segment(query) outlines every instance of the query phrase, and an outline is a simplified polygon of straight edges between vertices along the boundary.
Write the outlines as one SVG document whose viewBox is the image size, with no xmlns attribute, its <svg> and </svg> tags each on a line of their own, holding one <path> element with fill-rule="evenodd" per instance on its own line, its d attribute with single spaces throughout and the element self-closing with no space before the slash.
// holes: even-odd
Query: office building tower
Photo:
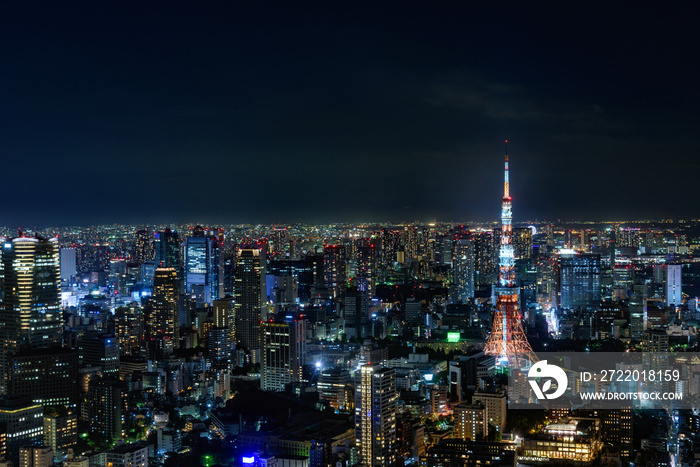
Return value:
<svg viewBox="0 0 700 467">
<path fill-rule="evenodd" d="M 8 393 L 26 396 L 35 403 L 45 407 L 56 406 L 63 406 L 73 410 L 77 410 L 78 396 L 78 357 L 74 350 L 58 348 L 29 349 L 9 356 Z"/>
<path fill-rule="evenodd" d="M 60 273 L 61 283 L 66 285 L 76 283 L 77 270 L 76 249 L 74 248 L 60 248 L 59 258 L 60 256 Z"/>
<path fill-rule="evenodd" d="M 669 351 L 669 336 L 664 330 L 645 330 L 642 334 L 642 352 L 662 352 L 664 353 Z"/>
<path fill-rule="evenodd" d="M 327 402 L 331 408 L 338 410 L 346 410 L 354 405 L 354 400 L 351 400 L 349 396 L 351 391 L 352 383 L 349 371 L 340 367 L 333 367 L 322 370 L 319 376 L 317 387 L 320 401 Z"/>
<path fill-rule="evenodd" d="M 355 250 L 356 254 L 355 261 L 355 285 L 359 290 L 368 292 L 370 296 L 374 295 L 376 280 L 377 259 L 378 253 L 378 246 L 374 239 L 370 238 L 358 238 L 355 243 Z"/>
<path fill-rule="evenodd" d="M 487 409 L 483 404 L 466 404 L 462 403 L 454 407 L 454 436 L 456 439 L 476 441 L 482 439 L 487 436 L 488 432 Z"/>
<path fill-rule="evenodd" d="M 197 303 L 199 307 L 205 303 L 211 305 L 213 301 L 223 297 L 223 283 L 224 279 L 223 268 L 223 261 L 220 242 L 217 231 L 204 230 L 200 225 L 194 229 L 192 236 L 185 238 L 185 282 L 186 292 L 197 296 Z"/>
<path fill-rule="evenodd" d="M 157 266 L 169 268 L 175 268 L 176 271 L 180 271 L 181 266 L 180 255 L 180 242 L 178 233 L 167 228 L 160 232 L 155 232 L 154 238 L 155 261 Z"/>
<path fill-rule="evenodd" d="M 176 270 L 171 267 L 166 268 L 160 267 L 155 270 L 153 295 L 149 305 L 149 311 L 146 317 L 146 337 L 150 340 L 167 340 L 173 347 L 177 347 L 179 338 L 179 324 L 178 301 L 179 297 L 178 276 Z"/>
<path fill-rule="evenodd" d="M 290 307 L 295 307 L 298 303 L 298 291 L 297 278 L 294 276 L 273 276 L 273 286 L 270 295 L 270 300 L 272 304 L 274 304 L 276 310 L 281 310 Z"/>
<path fill-rule="evenodd" d="M 499 278 L 498 285 L 493 289 L 498 298 L 491 331 L 484 350 L 486 354 L 495 357 L 497 365 L 501 367 L 507 367 L 513 370 L 522 368 L 537 361 L 536 357 L 528 341 L 522 325 L 519 302 L 520 291 L 515 280 L 515 265 L 514 250 L 512 242 L 512 200 L 509 190 L 509 166 L 506 141 L 505 167 L 504 174 L 504 195 L 502 199 L 501 226 L 499 258 Z"/>
<path fill-rule="evenodd" d="M 80 337 L 78 341 L 78 350 L 79 362 L 81 367 L 91 366 L 100 368 L 104 376 L 118 376 L 119 370 L 119 358 L 120 354 L 119 341 L 113 334 L 103 334 L 89 333 Z"/>
<path fill-rule="evenodd" d="M 134 249 L 132 255 L 132 256 L 137 263 L 142 264 L 147 261 L 152 261 L 154 258 L 154 237 L 148 229 L 141 229 L 136 232 L 135 237 Z"/>
<path fill-rule="evenodd" d="M 23 446 L 40 444 L 43 440 L 43 407 L 39 404 L 33 403 L 29 397 L 16 395 L 8 395 L 0 399 L 0 426 L 5 426 L 6 440 L 6 458 L 11 461 L 16 465 L 18 464 L 20 448 Z"/>
<path fill-rule="evenodd" d="M 665 286 L 666 292 L 666 306 L 680 306 L 682 303 L 682 280 L 681 265 L 669 264 L 666 268 Z"/>
<path fill-rule="evenodd" d="M 127 306 L 118 307 L 115 311 L 115 333 L 118 340 L 121 355 L 137 356 L 141 354 L 141 348 L 144 335 L 145 324 L 143 311 L 135 302 Z"/>
<path fill-rule="evenodd" d="M 475 281 L 476 285 L 491 285 L 496 281 L 498 272 L 497 261 L 497 249 L 493 231 L 474 231 L 471 235 L 474 252 L 474 267 Z"/>
<path fill-rule="evenodd" d="M 594 254 L 567 254 L 560 254 L 558 264 L 559 302 L 561 307 L 571 309 L 591 309 L 596 307 L 601 299 L 601 262 L 600 255 Z"/>
<path fill-rule="evenodd" d="M 118 294 L 122 295 L 126 294 L 126 276 L 127 264 L 125 258 L 112 258 L 109 262 L 109 266 L 108 285 L 114 294 Z"/>
<path fill-rule="evenodd" d="M 123 425 L 123 405 L 124 389 L 118 380 L 111 378 L 107 378 L 96 376 L 91 378 L 88 385 L 87 402 L 87 414 L 90 432 L 101 435 L 110 441 L 116 441 L 122 439 L 123 435 L 122 431 Z"/>
<path fill-rule="evenodd" d="M 245 348 L 253 354 L 254 361 L 258 362 L 260 343 L 260 323 L 263 318 L 263 309 L 266 305 L 266 292 L 265 257 L 259 248 L 239 248 L 237 252 L 236 265 L 234 306 L 236 319 L 236 338 Z"/>
<path fill-rule="evenodd" d="M 369 293 L 355 288 L 348 288 L 345 293 L 345 298 L 343 308 L 344 330 L 346 338 L 363 338 L 368 336 L 369 312 L 370 306 Z"/>
<path fill-rule="evenodd" d="M 3 286 L 3 296 L 0 308 L 0 372 L 0 394 L 5 394 L 7 390 L 8 357 L 21 349 L 53 346 L 62 343 L 62 320 L 60 296 L 60 272 L 59 251 L 57 239 L 47 240 L 38 236 L 32 237 L 20 237 L 5 240 L 2 248 Z"/>
<path fill-rule="evenodd" d="M 379 239 L 381 246 L 381 251 L 379 267 L 382 271 L 387 272 L 394 271 L 396 265 L 399 261 L 399 252 L 401 252 L 404 257 L 402 262 L 405 262 L 405 253 L 402 247 L 402 235 L 403 231 L 399 230 L 394 230 L 382 229 L 379 235 Z"/>
<path fill-rule="evenodd" d="M 69 449 L 75 446 L 77 442 L 77 416 L 75 412 L 68 412 L 61 415 L 54 410 L 53 412 L 44 414 L 43 421 L 43 426 L 44 444 L 50 447 L 55 454 L 67 453 Z"/>
<path fill-rule="evenodd" d="M 276 277 L 291 277 L 295 278 L 297 296 L 300 302 L 308 301 L 311 297 L 311 288 L 323 286 L 323 256 L 306 256 L 303 260 L 297 260 L 271 261 L 269 265 L 268 275 Z"/>
<path fill-rule="evenodd" d="M 647 324 L 647 287 L 643 284 L 639 284 L 633 286 L 633 291 L 630 297 L 629 306 L 629 314 L 630 336 L 632 339 L 640 341 Z"/>
<path fill-rule="evenodd" d="M 620 449 L 620 456 L 623 463 L 629 462 L 630 458 L 634 455 L 633 448 L 633 417 L 632 408 L 623 406 L 621 408 L 615 409 L 607 409 L 601 411 L 602 420 L 601 421 L 601 435 L 602 441 Z"/>
<path fill-rule="evenodd" d="M 229 341 L 232 346 L 235 342 L 235 329 L 236 324 L 234 300 L 232 296 L 227 296 L 227 297 L 214 301 L 213 306 L 214 327 L 225 328 L 229 331 Z"/>
<path fill-rule="evenodd" d="M 531 259 L 533 252 L 533 237 L 532 230 L 528 227 L 523 227 L 519 228 L 513 228 L 513 238 L 514 254 L 516 259 Z"/>
<path fill-rule="evenodd" d="M 49 467 L 53 465 L 54 456 L 54 452 L 50 446 L 24 446 L 20 448 L 19 459 L 19 467 Z"/>
<path fill-rule="evenodd" d="M 498 431 L 502 433 L 505 431 L 506 423 L 506 413 L 507 405 L 506 394 L 503 392 L 488 392 L 476 391 L 472 397 L 472 403 L 477 404 L 482 404 L 486 409 L 486 418 L 487 424 L 494 426 Z"/>
<path fill-rule="evenodd" d="M 454 290 L 452 299 L 456 303 L 468 303 L 474 296 L 474 252 L 472 242 L 467 238 L 459 238 L 455 241 L 454 248 L 454 255 L 452 260 L 453 272 L 453 280 Z"/>
<path fill-rule="evenodd" d="M 231 358 L 232 346 L 229 329 L 224 327 L 210 327 L 207 333 L 207 344 L 209 352 L 209 356 L 213 368 L 218 369 L 227 369 L 229 366 Z"/>
<path fill-rule="evenodd" d="M 266 391 L 284 391 L 287 384 L 301 381 L 302 375 L 302 368 L 305 362 L 306 346 L 306 328 L 304 319 L 295 319 L 282 322 L 266 322 L 262 324 L 261 376 L 261 388 Z"/>
<path fill-rule="evenodd" d="M 323 262 L 324 280 L 326 286 L 330 291 L 331 297 L 337 300 L 342 299 L 347 285 L 347 260 L 345 252 L 345 247 L 342 245 L 326 245 L 324 248 L 324 258 Z"/>
<path fill-rule="evenodd" d="M 355 428 L 356 444 L 360 455 L 361 465 L 371 467 L 379 467 L 395 465 L 396 460 L 396 445 L 397 441 L 396 424 L 396 392 L 395 373 L 394 369 L 384 368 L 378 365 L 363 365 L 356 374 Z"/>
</svg>

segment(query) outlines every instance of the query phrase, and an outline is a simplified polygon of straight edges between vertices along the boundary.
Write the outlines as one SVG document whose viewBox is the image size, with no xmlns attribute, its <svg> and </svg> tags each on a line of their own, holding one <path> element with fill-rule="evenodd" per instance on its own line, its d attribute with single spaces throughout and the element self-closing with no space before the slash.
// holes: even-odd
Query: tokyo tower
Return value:
<svg viewBox="0 0 700 467">
<path fill-rule="evenodd" d="M 528 341 L 522 326 L 519 304 L 519 289 L 516 285 L 514 266 L 515 262 L 512 229 L 512 201 L 509 191 L 509 166 L 506 140 L 504 191 L 501 216 L 502 222 L 499 256 L 499 282 L 495 290 L 497 297 L 496 309 L 491 333 L 488 338 L 484 350 L 487 355 L 495 356 L 497 366 L 515 369 L 528 366 L 538 361 Z"/>
</svg>

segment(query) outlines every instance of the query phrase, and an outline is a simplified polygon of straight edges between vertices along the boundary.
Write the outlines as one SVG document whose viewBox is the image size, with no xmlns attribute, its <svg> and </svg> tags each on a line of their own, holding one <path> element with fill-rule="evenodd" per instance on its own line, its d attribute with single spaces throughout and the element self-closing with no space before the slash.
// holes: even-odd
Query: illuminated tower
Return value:
<svg viewBox="0 0 700 467">
<path fill-rule="evenodd" d="M 173 347 L 178 347 L 179 335 L 178 304 L 178 298 L 179 292 L 177 271 L 173 268 L 168 268 L 160 267 L 156 269 L 154 279 L 154 290 L 151 302 L 151 309 L 146 318 L 146 332 L 147 338 L 158 343 L 158 345 L 169 344 Z"/>
<path fill-rule="evenodd" d="M 356 442 L 361 458 L 361 466 L 366 467 L 379 467 L 396 465 L 396 395 L 395 370 L 390 368 L 384 368 L 379 365 L 366 364 L 362 366 L 356 374 L 355 427 Z"/>
<path fill-rule="evenodd" d="M 511 198 L 509 192 L 509 172 L 506 140 L 504 195 L 502 202 L 502 223 L 499 256 L 499 281 L 495 290 L 497 301 L 492 330 L 489 336 L 484 349 L 487 355 L 496 356 L 497 365 L 512 368 L 521 368 L 537 361 L 536 357 L 527 339 L 521 323 L 521 316 L 519 308 L 519 289 L 516 285 L 514 264 L 515 265 L 514 249 L 512 239 L 512 221 Z"/>
<path fill-rule="evenodd" d="M 234 303 L 235 327 L 236 339 L 252 354 L 254 363 L 259 363 L 260 345 L 260 322 L 264 318 L 263 309 L 266 305 L 266 288 L 265 253 L 259 248 L 239 248 L 237 252 Z"/>
<path fill-rule="evenodd" d="M 30 237 L 21 236 L 6 240 L 2 247 L 2 268 L 3 288 L 0 292 L 1 297 L 0 302 L 0 394 L 4 394 L 7 389 L 7 383 L 9 356 L 28 348 L 46 348 L 61 344 L 62 336 L 62 320 L 60 294 L 60 273 L 59 250 L 57 239 L 45 239 L 38 236 Z"/>
</svg>

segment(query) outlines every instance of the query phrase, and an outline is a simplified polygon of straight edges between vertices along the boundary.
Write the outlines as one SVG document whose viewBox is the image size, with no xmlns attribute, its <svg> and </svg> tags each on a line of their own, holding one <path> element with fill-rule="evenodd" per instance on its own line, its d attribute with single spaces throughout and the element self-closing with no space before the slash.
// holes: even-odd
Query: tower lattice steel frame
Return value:
<svg viewBox="0 0 700 467">
<path fill-rule="evenodd" d="M 502 223 L 499 256 L 499 282 L 495 290 L 497 297 L 496 309 L 491 333 L 488 338 L 484 350 L 487 355 L 495 356 L 498 366 L 506 366 L 513 369 L 526 367 L 538 361 L 536 356 L 531 347 L 523 330 L 519 305 L 519 287 L 516 286 L 514 249 L 512 241 L 512 201 L 509 191 L 509 166 L 506 139 L 506 145 L 504 179 L 504 195 L 502 201 L 502 211 L 501 215 Z"/>
</svg>

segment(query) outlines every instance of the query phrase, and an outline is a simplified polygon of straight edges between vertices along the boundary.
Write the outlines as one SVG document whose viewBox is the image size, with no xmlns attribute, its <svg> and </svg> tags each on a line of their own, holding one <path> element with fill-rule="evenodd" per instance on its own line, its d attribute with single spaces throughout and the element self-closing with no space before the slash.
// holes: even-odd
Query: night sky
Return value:
<svg viewBox="0 0 700 467">
<path fill-rule="evenodd" d="M 611 5 L 586 2 L 499 3 L 499 8 L 466 6 L 483 2 L 272 2 L 4 2 L 0 7 L 0 154 L 2 158 L 0 225 L 59 225 L 125 222 L 231 222 L 496 220 L 500 213 L 504 140 L 509 139 L 514 219 L 614 219 L 698 217 L 697 175 L 700 162 L 696 135 L 700 127 L 697 16 L 673 4 L 644 9 L 636 3 Z"/>
</svg>

